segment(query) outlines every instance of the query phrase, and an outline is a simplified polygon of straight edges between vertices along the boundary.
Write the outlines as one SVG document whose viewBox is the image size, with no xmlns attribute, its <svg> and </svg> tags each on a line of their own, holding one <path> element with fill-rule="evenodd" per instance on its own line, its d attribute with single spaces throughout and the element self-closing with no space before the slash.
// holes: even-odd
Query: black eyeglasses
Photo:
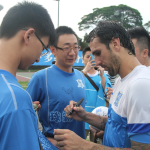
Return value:
<svg viewBox="0 0 150 150">
<path fill-rule="evenodd" d="M 75 51 L 73 52 L 77 52 L 82 48 L 80 46 L 76 46 L 72 47 L 71 46 L 67 46 L 63 48 L 62 48 L 55 46 L 56 49 L 58 49 L 62 50 L 67 53 L 72 51 L 70 50 L 73 49 Z"/>
<path fill-rule="evenodd" d="M 49 52 L 48 48 L 47 48 L 40 38 L 35 31 L 34 33 L 43 46 L 45 48 L 46 52 L 41 54 L 41 57 L 47 55 Z M 30 30 L 27 28 L 22 28 L 22 30 Z"/>
</svg>

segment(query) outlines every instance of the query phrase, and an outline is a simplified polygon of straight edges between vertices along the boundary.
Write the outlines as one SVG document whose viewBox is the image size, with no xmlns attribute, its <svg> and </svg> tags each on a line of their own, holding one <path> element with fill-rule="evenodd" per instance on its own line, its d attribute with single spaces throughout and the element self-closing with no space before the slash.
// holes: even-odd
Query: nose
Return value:
<svg viewBox="0 0 150 150">
<path fill-rule="evenodd" d="M 74 52 L 73 48 L 71 48 L 69 54 L 70 55 L 75 55 L 75 50 Z"/>
<path fill-rule="evenodd" d="M 95 57 L 95 61 L 96 65 L 97 66 L 102 64 L 102 61 L 97 58 L 99 57 Z"/>
</svg>

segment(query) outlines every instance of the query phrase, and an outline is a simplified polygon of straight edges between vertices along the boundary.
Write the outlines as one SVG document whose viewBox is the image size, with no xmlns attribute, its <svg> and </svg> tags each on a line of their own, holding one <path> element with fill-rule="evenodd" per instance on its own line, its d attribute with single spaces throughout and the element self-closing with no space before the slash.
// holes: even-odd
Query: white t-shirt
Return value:
<svg viewBox="0 0 150 150">
<path fill-rule="evenodd" d="M 108 113 L 108 118 L 107 123 L 105 127 L 105 134 L 103 140 L 103 144 L 107 146 L 116 147 L 130 147 L 131 145 L 130 140 L 136 141 L 137 142 L 150 144 L 150 116 L 149 118 L 150 112 L 150 69 L 145 66 L 141 65 L 134 68 L 133 71 L 123 78 L 119 77 L 118 78 L 115 83 L 115 85 L 113 89 L 113 95 L 111 95 L 109 108 Z M 112 140 L 112 136 L 114 140 Z"/>
</svg>

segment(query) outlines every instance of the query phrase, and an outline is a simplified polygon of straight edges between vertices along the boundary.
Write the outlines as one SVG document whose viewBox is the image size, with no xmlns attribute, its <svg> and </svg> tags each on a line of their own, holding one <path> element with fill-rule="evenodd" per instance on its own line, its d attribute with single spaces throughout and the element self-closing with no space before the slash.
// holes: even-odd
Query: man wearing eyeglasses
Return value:
<svg viewBox="0 0 150 150">
<path fill-rule="evenodd" d="M 83 122 L 76 121 L 72 119 L 68 119 L 65 115 L 66 115 L 64 108 L 68 105 L 70 100 L 78 101 L 82 98 L 85 98 L 81 105 L 84 109 L 86 97 L 85 90 L 84 76 L 81 72 L 77 70 L 72 67 L 76 60 L 78 55 L 78 51 L 80 50 L 80 46 L 78 44 L 78 40 L 77 36 L 74 31 L 70 28 L 65 26 L 61 26 L 56 29 L 56 38 L 54 46 L 50 47 L 52 54 L 55 56 L 56 60 L 55 64 L 48 68 L 42 70 L 34 74 L 29 83 L 27 89 L 31 96 L 33 101 L 39 101 L 41 105 L 41 109 L 38 112 L 39 119 L 43 127 L 43 132 L 48 139 L 56 146 L 56 142 L 53 135 L 54 129 L 60 128 L 61 129 L 69 129 L 73 131 L 81 137 L 85 139 L 85 123 Z"/>
<path fill-rule="evenodd" d="M 50 17 L 46 9 L 40 5 L 35 3 L 27 2 L 23 2 L 16 5 L 8 10 L 2 21 L 0 31 L 0 150 L 38 150 L 43 149 L 47 146 L 47 150 L 51 148 L 50 142 L 42 135 L 38 129 L 38 121 L 34 110 L 32 106 L 32 101 L 30 96 L 21 86 L 17 81 L 16 77 L 16 73 L 17 69 L 25 70 L 33 63 L 39 61 L 43 50 L 50 45 L 54 44 L 55 37 L 55 33 L 54 26 Z M 41 143 L 44 147 L 42 148 L 40 144 L 39 140 L 44 141 L 44 145 Z"/>
</svg>

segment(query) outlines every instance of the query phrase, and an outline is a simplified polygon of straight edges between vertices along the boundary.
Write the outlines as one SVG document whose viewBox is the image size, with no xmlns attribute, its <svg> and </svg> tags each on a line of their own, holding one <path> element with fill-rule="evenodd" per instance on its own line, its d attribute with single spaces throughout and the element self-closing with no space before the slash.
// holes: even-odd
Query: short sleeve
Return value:
<svg viewBox="0 0 150 150">
<path fill-rule="evenodd" d="M 129 94 L 128 96 L 127 113 L 128 130 L 128 134 L 130 138 L 130 139 L 137 142 L 150 144 L 150 116 L 149 118 L 150 110 L 150 80 L 148 79 L 138 79 L 131 84 L 128 90 Z"/>
<path fill-rule="evenodd" d="M 31 95 L 32 101 L 37 101 L 41 102 L 44 98 L 45 94 L 44 96 L 45 86 L 45 82 L 46 82 L 44 77 L 45 77 L 42 73 L 44 72 L 38 72 L 34 74 L 33 75 L 29 83 L 28 84 L 26 91 Z"/>
</svg>

